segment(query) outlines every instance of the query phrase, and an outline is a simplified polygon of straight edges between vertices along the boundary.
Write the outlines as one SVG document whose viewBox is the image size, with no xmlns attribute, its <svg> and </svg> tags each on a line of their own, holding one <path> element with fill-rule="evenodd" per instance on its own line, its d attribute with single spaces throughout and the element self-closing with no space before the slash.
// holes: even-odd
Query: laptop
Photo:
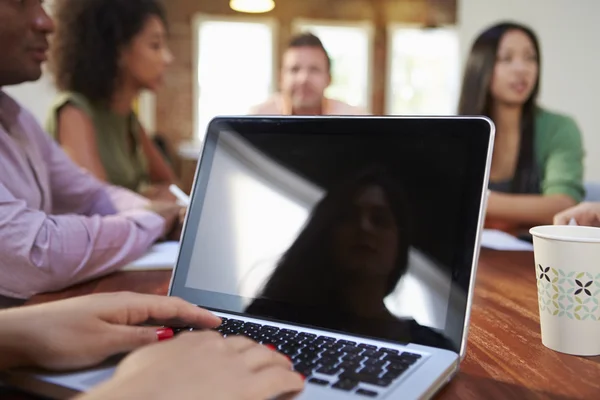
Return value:
<svg viewBox="0 0 600 400">
<path fill-rule="evenodd" d="M 243 335 L 264 344 L 271 344 L 292 359 L 294 369 L 306 376 L 306 387 L 298 399 L 417 399 L 433 397 L 456 373 L 465 354 L 471 302 L 483 223 L 494 132 L 492 121 L 482 117 L 217 117 L 210 122 L 196 175 L 178 258 L 168 293 L 208 309 L 224 319 L 218 330 L 225 336 Z M 43 382 L 83 391 L 110 376 L 111 367 L 70 375 L 66 385 L 64 376 L 43 377 Z"/>
</svg>

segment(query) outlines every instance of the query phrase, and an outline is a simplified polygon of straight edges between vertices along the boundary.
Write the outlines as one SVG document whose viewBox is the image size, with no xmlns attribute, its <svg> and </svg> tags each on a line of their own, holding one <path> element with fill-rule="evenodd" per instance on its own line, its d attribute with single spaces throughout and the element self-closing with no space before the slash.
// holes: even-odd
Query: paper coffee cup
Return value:
<svg viewBox="0 0 600 400">
<path fill-rule="evenodd" d="M 533 239 L 542 342 L 550 349 L 568 354 L 584 356 L 595 356 L 600 354 L 600 228 L 577 226 L 541 226 L 530 229 Z"/>
</svg>

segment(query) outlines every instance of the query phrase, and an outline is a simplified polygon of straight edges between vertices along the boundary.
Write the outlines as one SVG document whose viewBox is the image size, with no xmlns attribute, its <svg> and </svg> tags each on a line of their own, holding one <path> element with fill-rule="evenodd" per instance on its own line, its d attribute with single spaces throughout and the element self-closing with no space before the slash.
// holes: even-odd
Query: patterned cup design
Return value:
<svg viewBox="0 0 600 400">
<path fill-rule="evenodd" d="M 577 320 L 587 320 L 600 321 L 600 274 L 594 275 L 589 272 L 566 272 L 559 268 L 538 264 L 536 270 L 537 283 L 540 314 L 547 313 L 553 316 Z"/>
</svg>

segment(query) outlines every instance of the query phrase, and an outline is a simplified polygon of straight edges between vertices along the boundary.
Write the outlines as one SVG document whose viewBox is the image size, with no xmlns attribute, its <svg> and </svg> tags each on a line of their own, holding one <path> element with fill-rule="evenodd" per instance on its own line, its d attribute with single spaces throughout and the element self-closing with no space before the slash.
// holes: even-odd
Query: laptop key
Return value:
<svg viewBox="0 0 600 400">
<path fill-rule="evenodd" d="M 388 354 L 382 359 L 388 361 L 391 363 L 398 364 L 412 365 L 418 360 L 418 358 L 406 357 L 401 356 L 403 355 L 396 355 Z"/>
<path fill-rule="evenodd" d="M 314 372 L 326 375 L 332 375 L 330 376 L 337 375 L 344 370 L 340 367 L 324 366 L 323 366 L 319 368 Z"/>
<path fill-rule="evenodd" d="M 287 348 L 289 349 L 279 350 L 281 353 L 290 357 L 297 355 L 298 355 L 298 349 L 291 348 Z"/>
<path fill-rule="evenodd" d="M 307 338 L 308 339 L 313 339 L 317 337 L 317 335 L 310 333 L 301 332 L 296 336 L 301 339 Z"/>
<path fill-rule="evenodd" d="M 393 381 L 389 379 L 384 379 L 364 374 L 360 374 L 346 371 L 340 375 L 340 379 L 344 379 L 349 380 L 361 382 L 377 386 L 384 387 L 389 386 Z"/>
<path fill-rule="evenodd" d="M 339 340 L 338 342 L 339 344 L 348 345 L 356 345 L 356 342 L 345 340 Z"/>
<path fill-rule="evenodd" d="M 360 388 L 362 389 L 358 389 L 355 393 L 363 396 L 371 397 L 375 397 L 379 394 L 377 392 L 369 390 L 364 389 Z"/>
<path fill-rule="evenodd" d="M 333 350 L 335 346 L 335 343 L 329 342 L 325 342 L 319 345 L 319 347 L 323 349 Z"/>
<path fill-rule="evenodd" d="M 322 357 L 322 356 L 317 359 L 317 360 L 321 365 L 328 366 L 332 366 L 336 365 L 339 361 L 339 358 L 333 357 Z"/>
<path fill-rule="evenodd" d="M 357 354 L 361 352 L 362 351 L 360 348 L 353 346 L 344 346 L 344 347 L 340 349 L 340 351 L 348 353 Z"/>
<path fill-rule="evenodd" d="M 398 350 L 387 348 L 380 348 L 379 350 L 385 353 L 394 354 L 398 354 L 399 352 Z"/>
<path fill-rule="evenodd" d="M 333 385 L 331 386 L 334 388 L 342 390 L 347 391 L 353 390 L 357 385 L 358 387 L 358 382 L 353 380 L 347 379 L 341 379 Z"/>
<path fill-rule="evenodd" d="M 376 350 L 378 346 L 372 345 L 361 343 L 362 344 L 358 344 L 358 347 L 369 350 Z"/>
<path fill-rule="evenodd" d="M 362 356 L 369 357 L 373 357 L 377 352 L 371 349 L 368 349 L 359 354 Z"/>
<path fill-rule="evenodd" d="M 325 380 L 313 377 L 308 380 L 309 384 L 310 383 L 318 385 L 325 386 L 329 385 L 329 382 Z"/>
<path fill-rule="evenodd" d="M 315 366 L 302 363 L 301 364 L 295 365 L 294 368 L 295 371 L 305 376 L 305 377 L 309 377 L 313 372 L 315 368 Z"/>
<path fill-rule="evenodd" d="M 370 358 L 381 359 L 385 356 L 389 354 L 386 353 L 381 351 L 376 351 L 370 356 L 369 356 Z"/>
<path fill-rule="evenodd" d="M 368 366 L 366 366 L 357 371 L 357 373 L 371 376 L 378 377 L 382 374 L 383 374 L 383 370 L 380 368 Z"/>
<path fill-rule="evenodd" d="M 338 358 L 344 355 L 344 354 L 338 351 L 334 350 L 327 350 L 323 352 L 322 351 L 321 356 L 335 357 L 339 357 Z"/>
<path fill-rule="evenodd" d="M 388 362 L 384 360 L 380 360 L 372 358 L 367 358 L 367 359 L 363 361 L 363 363 L 365 366 L 369 366 L 378 367 L 380 368 L 386 365 L 387 363 Z"/>
<path fill-rule="evenodd" d="M 404 371 L 387 371 L 382 377 L 381 375 L 381 379 L 393 381 L 399 377 Z"/>
<path fill-rule="evenodd" d="M 389 371 L 397 371 L 401 373 L 405 371 L 409 368 L 409 365 L 402 363 L 393 362 L 386 366 L 386 369 Z"/>
<path fill-rule="evenodd" d="M 347 361 L 355 361 L 360 362 L 361 358 L 360 356 L 353 354 L 347 354 L 342 357 L 342 360 Z"/>
<path fill-rule="evenodd" d="M 362 368 L 363 367 L 359 364 L 361 363 L 350 361 L 345 361 L 338 365 L 342 368 L 344 368 L 344 370 L 351 372 L 355 372 L 360 368 Z"/>
<path fill-rule="evenodd" d="M 320 336 L 316 339 L 325 341 L 330 342 L 335 342 L 335 338 L 324 336 Z"/>
</svg>

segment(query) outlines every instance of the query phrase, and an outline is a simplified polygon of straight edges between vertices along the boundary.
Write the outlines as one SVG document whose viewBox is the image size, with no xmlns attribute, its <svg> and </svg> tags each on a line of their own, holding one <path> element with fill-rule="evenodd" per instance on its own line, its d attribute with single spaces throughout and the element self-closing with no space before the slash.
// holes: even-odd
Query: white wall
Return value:
<svg viewBox="0 0 600 400">
<path fill-rule="evenodd" d="M 19 85 L 3 87 L 2 90 L 13 97 L 23 106 L 33 113 L 33 114 L 41 125 L 44 126 L 48 111 L 57 93 L 52 81 L 51 77 L 46 71 L 40 80 L 34 82 L 30 82 Z"/>
<path fill-rule="evenodd" d="M 600 126 L 597 121 L 600 114 L 600 102 L 598 98 L 600 91 L 600 25 L 597 20 L 600 15 L 600 0 L 459 0 L 458 20 L 462 54 L 464 60 L 474 39 L 483 29 L 500 20 L 509 19 L 526 24 L 533 28 L 539 37 L 542 49 L 542 74 L 540 104 L 552 110 L 568 114 L 574 117 L 583 133 L 587 153 L 586 162 L 586 178 L 600 181 Z"/>
</svg>

